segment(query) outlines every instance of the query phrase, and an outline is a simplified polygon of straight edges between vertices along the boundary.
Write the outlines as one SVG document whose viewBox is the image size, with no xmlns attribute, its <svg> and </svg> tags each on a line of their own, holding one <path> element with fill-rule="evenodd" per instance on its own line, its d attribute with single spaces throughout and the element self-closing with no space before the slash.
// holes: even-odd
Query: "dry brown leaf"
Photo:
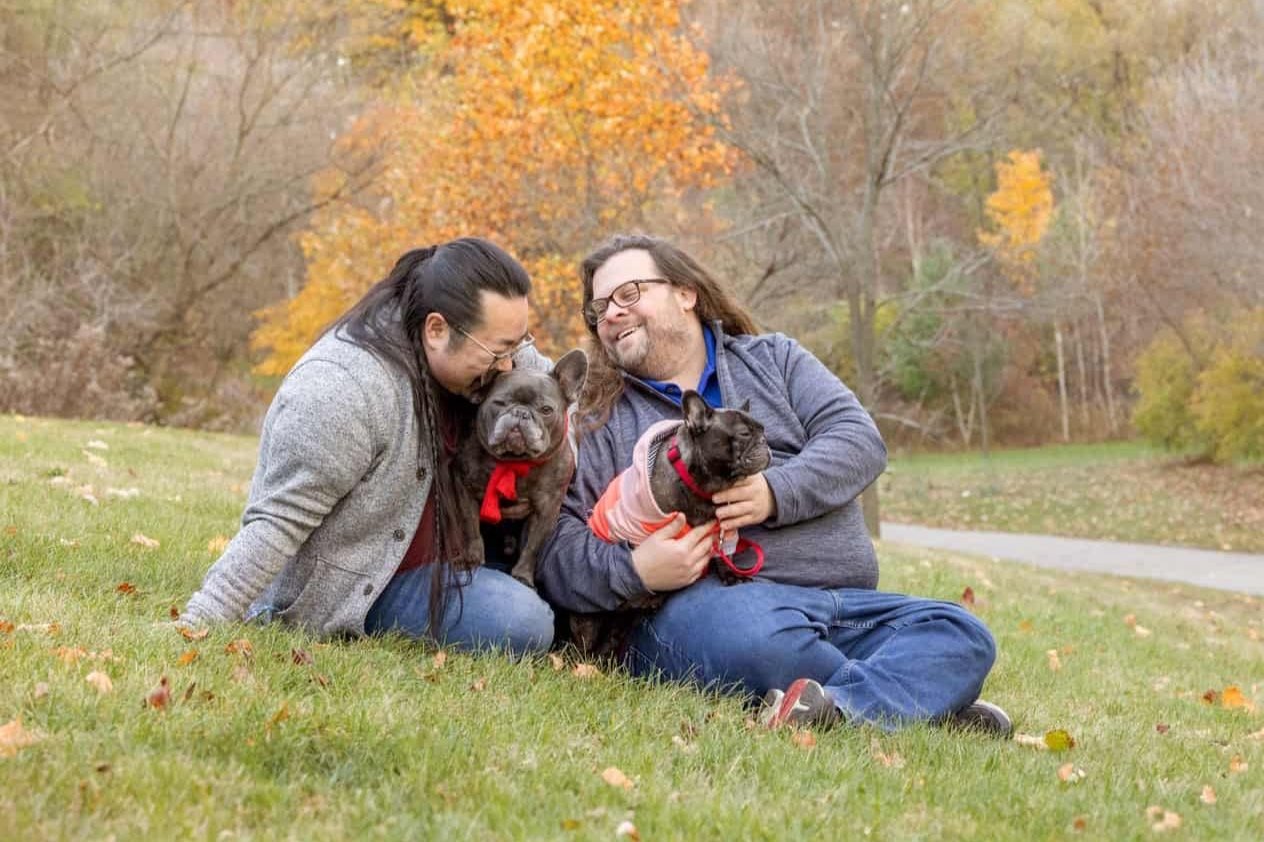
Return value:
<svg viewBox="0 0 1264 842">
<path fill-rule="evenodd" d="M 145 706 L 160 710 L 165 710 L 170 702 L 170 696 L 169 683 L 167 678 L 164 674 L 160 679 L 159 684 L 148 693 L 145 700 Z"/>
<path fill-rule="evenodd" d="M 1223 707 L 1231 709 L 1239 708 L 1251 713 L 1255 712 L 1255 703 L 1243 693 L 1239 687 L 1231 685 L 1225 688 L 1221 695 L 1221 703 Z"/>
<path fill-rule="evenodd" d="M 484 677 L 479 677 L 474 683 L 469 686 L 469 690 L 473 692 L 481 692 L 485 690 L 487 685 L 487 679 Z"/>
<path fill-rule="evenodd" d="M 615 834 L 616 838 L 621 837 L 626 837 L 632 840 L 632 842 L 640 842 L 640 835 L 635 825 L 631 821 L 625 820 L 618 825 Z"/>
<path fill-rule="evenodd" d="M 815 735 L 811 730 L 805 729 L 794 729 L 791 733 L 791 742 L 796 746 L 805 750 L 813 750 L 818 742 Z"/>
<path fill-rule="evenodd" d="M 621 770 L 616 767 L 609 767 L 601 772 L 601 776 L 604 782 L 611 786 L 623 788 L 629 790 L 633 789 L 634 783 Z"/>
<path fill-rule="evenodd" d="M 1034 624 L 1029 620 L 1022 620 L 1018 626 L 1018 630 L 1023 633 L 1031 633 L 1034 629 Z"/>
<path fill-rule="evenodd" d="M 1213 689 L 1212 689 L 1205 692 L 1201 697 L 1204 703 L 1215 705 L 1219 699 L 1219 692 Z"/>
<path fill-rule="evenodd" d="M 234 640 L 227 644 L 224 650 L 226 654 L 235 654 L 240 655 L 246 659 L 250 659 L 253 655 L 253 647 L 249 640 L 243 638 Z"/>
<path fill-rule="evenodd" d="M 141 533 L 135 533 L 131 538 L 131 543 L 135 544 L 147 549 L 155 549 L 160 547 L 160 542 Z"/>
<path fill-rule="evenodd" d="M 448 655 L 445 651 L 440 650 L 433 657 L 432 662 L 434 669 L 440 669 L 445 665 Z"/>
<path fill-rule="evenodd" d="M 136 586 L 130 583 L 125 581 L 116 586 L 116 592 L 122 595 L 134 595 L 138 592 Z"/>
<path fill-rule="evenodd" d="M 1244 760 L 1241 756 L 1236 754 L 1231 757 L 1228 768 L 1229 774 L 1239 774 L 1247 771 L 1249 767 L 1248 762 Z"/>
<path fill-rule="evenodd" d="M 559 655 L 555 653 L 548 653 L 547 657 L 554 672 L 562 670 L 565 666 L 563 658 Z"/>
<path fill-rule="evenodd" d="M 222 554 L 229 544 L 229 538 L 221 534 L 210 539 L 207 544 L 207 550 L 210 555 L 218 555 Z"/>
<path fill-rule="evenodd" d="M 14 525 L 7 525 L 4 530 L 5 534 L 10 537 L 18 535 L 18 527 Z"/>
<path fill-rule="evenodd" d="M 13 757 L 22 749 L 42 740 L 43 736 L 40 732 L 27 730 L 23 727 L 20 717 L 14 719 L 0 727 L 0 757 Z"/>
<path fill-rule="evenodd" d="M 297 666 L 310 666 L 314 664 L 314 659 L 306 650 L 299 648 L 292 648 L 291 653 L 291 659 L 293 664 Z"/>
<path fill-rule="evenodd" d="M 961 595 L 960 603 L 967 608 L 972 608 L 975 606 L 976 602 L 975 594 L 971 586 L 966 586 Z"/>
<path fill-rule="evenodd" d="M 1072 763 L 1065 763 L 1058 768 L 1057 775 L 1060 781 L 1071 784 L 1077 783 L 1085 778 L 1086 774 L 1083 769 L 1077 767 Z"/>
<path fill-rule="evenodd" d="M 168 615 L 171 620 L 178 620 L 180 616 L 180 612 L 179 608 L 175 605 L 171 605 L 169 609 Z"/>
<path fill-rule="evenodd" d="M 870 746 L 871 757 L 878 763 L 883 766 L 889 768 L 903 768 L 904 764 L 903 758 L 896 752 L 886 753 L 879 741 L 875 739 L 871 741 Z"/>
<path fill-rule="evenodd" d="M 270 730 L 290 718 L 290 711 L 287 702 L 283 702 L 281 706 L 267 722 L 266 729 Z"/>
<path fill-rule="evenodd" d="M 1077 832 L 1082 832 L 1087 829 L 1087 819 L 1082 816 L 1077 816 L 1072 823 L 1072 829 Z"/>
<path fill-rule="evenodd" d="M 575 666 L 572 671 L 573 675 L 579 678 L 586 679 L 599 677 L 603 674 L 595 665 L 584 663 L 580 663 Z"/>
<path fill-rule="evenodd" d="M 1152 805 L 1146 808 L 1147 820 L 1151 822 L 1151 829 L 1156 832 L 1163 832 L 1180 828 L 1182 824 L 1182 819 L 1180 815 L 1156 805 Z"/>
<path fill-rule="evenodd" d="M 183 638 L 190 641 L 198 641 L 206 638 L 209 633 L 209 629 L 204 628 L 195 630 L 185 627 L 178 627 L 178 631 Z"/>
<path fill-rule="evenodd" d="M 199 656 L 198 651 L 190 649 L 184 652 L 178 659 L 178 664 L 182 666 L 186 666 L 194 662 Z"/>
<path fill-rule="evenodd" d="M 1046 652 L 1048 659 L 1048 666 L 1051 671 L 1059 671 L 1062 667 L 1057 649 L 1051 649 Z"/>
<path fill-rule="evenodd" d="M 108 675 L 103 672 L 94 670 L 85 677 L 85 681 L 94 687 L 99 693 L 104 695 L 113 691 L 113 685 L 111 680 Z"/>
<path fill-rule="evenodd" d="M 89 654 L 83 648 L 77 647 L 66 647 L 62 646 L 53 650 L 56 657 L 65 663 L 69 664 L 73 664 L 86 657 Z"/>
<path fill-rule="evenodd" d="M 1209 785 L 1204 785 L 1200 797 L 1201 802 L 1208 805 L 1214 805 L 1217 801 L 1217 797 L 1214 788 Z"/>
<path fill-rule="evenodd" d="M 1137 624 L 1137 620 L 1135 614 L 1127 614 L 1123 619 L 1124 624 L 1134 629 Z"/>
<path fill-rule="evenodd" d="M 12 623 L 7 621 L 0 621 L 0 633 L 9 634 L 13 632 L 16 626 Z"/>
</svg>

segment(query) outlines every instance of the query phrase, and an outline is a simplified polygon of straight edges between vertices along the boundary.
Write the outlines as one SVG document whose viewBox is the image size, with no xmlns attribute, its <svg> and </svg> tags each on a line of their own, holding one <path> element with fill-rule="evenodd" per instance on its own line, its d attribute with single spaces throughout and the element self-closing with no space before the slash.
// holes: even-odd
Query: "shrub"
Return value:
<svg viewBox="0 0 1264 842">
<path fill-rule="evenodd" d="M 1259 308 L 1233 324 L 1226 341 L 1216 349 L 1206 370 L 1199 374 L 1190 406 L 1198 429 L 1213 443 L 1216 461 L 1226 461 L 1264 458 L 1264 308 Z"/>
</svg>

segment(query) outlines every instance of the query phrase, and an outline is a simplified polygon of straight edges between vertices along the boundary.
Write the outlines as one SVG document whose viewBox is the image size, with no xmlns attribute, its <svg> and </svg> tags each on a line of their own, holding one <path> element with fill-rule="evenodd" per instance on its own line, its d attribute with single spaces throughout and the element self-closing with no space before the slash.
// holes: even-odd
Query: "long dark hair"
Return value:
<svg viewBox="0 0 1264 842">
<path fill-rule="evenodd" d="M 452 562 L 462 550 L 462 528 L 457 515 L 456 495 L 460 493 L 448 468 L 449 454 L 444 444 L 445 426 L 461 428 L 472 416 L 472 406 L 450 395 L 432 379 L 422 345 L 422 335 L 427 315 L 438 312 L 449 325 L 473 332 L 482 325 L 481 293 L 485 290 L 505 297 L 527 297 L 532 286 L 526 270 L 504 250 L 485 239 L 466 237 L 438 245 L 410 250 L 400 257 L 389 274 L 370 289 L 349 311 L 327 328 L 360 345 L 400 371 L 410 382 L 420 447 L 429 447 L 435 515 L 435 560 L 441 562 L 432 573 L 429 604 L 431 634 L 438 636 L 449 590 L 460 591 L 460 572 Z M 450 342 L 459 347 L 466 339 L 458 330 L 449 331 Z"/>
<path fill-rule="evenodd" d="M 684 251 L 665 239 L 645 234 L 635 233 L 613 236 L 585 257 L 581 264 L 584 308 L 593 298 L 594 274 L 613 256 L 626 250 L 643 250 L 649 253 L 662 276 L 674 286 L 694 290 L 697 297 L 694 312 L 705 325 L 719 320 L 726 335 L 752 335 L 758 332 L 753 319 L 743 306 L 718 282 L 710 272 Z M 609 358 L 597 337 L 597 326 L 586 323 L 590 334 L 589 371 L 580 404 L 581 431 L 590 432 L 604 424 L 623 389 L 622 373 Z"/>
</svg>

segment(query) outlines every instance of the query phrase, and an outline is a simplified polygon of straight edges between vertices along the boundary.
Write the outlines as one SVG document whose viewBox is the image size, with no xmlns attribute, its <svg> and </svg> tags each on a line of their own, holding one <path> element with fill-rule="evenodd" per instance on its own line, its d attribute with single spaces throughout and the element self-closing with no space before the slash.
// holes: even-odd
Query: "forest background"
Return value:
<svg viewBox="0 0 1264 842">
<path fill-rule="evenodd" d="M 582 341 L 576 261 L 610 233 L 641 229 L 673 238 L 729 282 L 764 327 L 798 337 L 857 391 L 895 447 L 971 448 L 1136 436 L 1223 462 L 1264 456 L 1264 38 L 1264 3 L 1257 0 L 653 0 L 0 0 L 0 411 L 254 432 L 279 378 L 317 334 L 410 248 L 470 233 L 495 239 L 527 264 L 535 282 L 533 329 L 548 353 Z"/>
</svg>

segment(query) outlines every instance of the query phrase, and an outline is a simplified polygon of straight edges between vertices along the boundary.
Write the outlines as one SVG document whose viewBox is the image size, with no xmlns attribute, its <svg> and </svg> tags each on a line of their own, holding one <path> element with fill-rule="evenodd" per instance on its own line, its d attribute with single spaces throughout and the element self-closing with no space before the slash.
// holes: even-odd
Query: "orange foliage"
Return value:
<svg viewBox="0 0 1264 842">
<path fill-rule="evenodd" d="M 981 243 L 995 250 L 1006 272 L 1022 287 L 1029 286 L 1031 265 L 1035 261 L 1036 249 L 1047 230 L 1053 213 L 1052 174 L 1042 168 L 1040 151 L 1012 150 L 1006 160 L 996 163 L 998 187 L 986 200 L 986 215 L 995 228 L 995 232 L 979 231 L 978 236 Z"/>
<path fill-rule="evenodd" d="M 464 235 L 488 236 L 523 261 L 533 279 L 534 328 L 547 352 L 573 345 L 582 333 L 576 265 L 579 255 L 609 233 L 643 224 L 648 210 L 673 202 L 687 189 L 713 186 L 730 172 L 734 154 L 717 140 L 707 121 L 718 116 L 725 87 L 708 79 L 708 59 L 682 30 L 677 0 L 653 0 L 632 4 L 601 0 L 461 0 L 447 6 L 454 19 L 450 37 L 421 79 L 401 80 L 392 100 L 364 115 L 345 142 L 369 144 L 387 138 L 391 151 L 372 203 L 330 205 L 301 238 L 310 278 L 296 299 L 267 308 L 252 343 L 269 352 L 259 371 L 283 374 L 326 324 L 342 313 L 407 249 Z M 328 174 L 316 189 L 329 190 L 337 176 Z"/>
</svg>

